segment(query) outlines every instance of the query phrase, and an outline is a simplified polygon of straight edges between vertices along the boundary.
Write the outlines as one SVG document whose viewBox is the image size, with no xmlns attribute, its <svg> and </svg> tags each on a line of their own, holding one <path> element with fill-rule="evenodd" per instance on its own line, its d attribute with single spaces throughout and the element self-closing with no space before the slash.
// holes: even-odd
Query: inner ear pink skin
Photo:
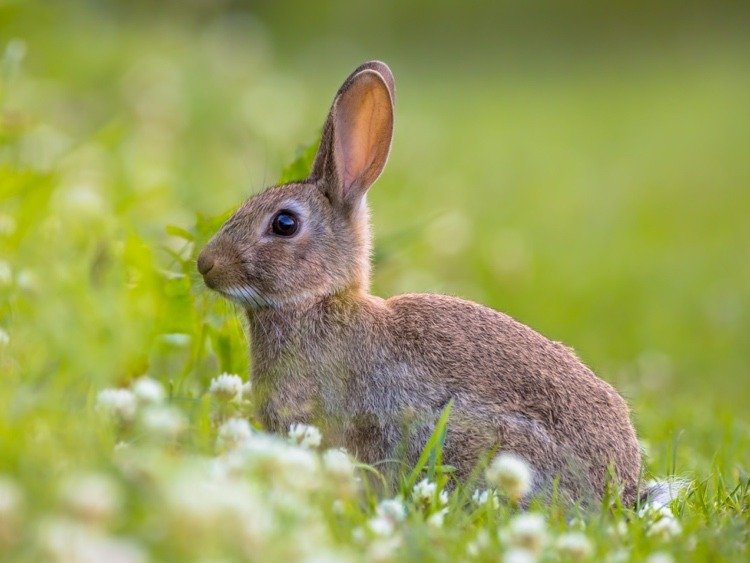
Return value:
<svg viewBox="0 0 750 563">
<path fill-rule="evenodd" d="M 383 78 L 376 71 L 366 70 L 354 79 L 352 84 L 336 101 L 334 111 L 334 158 L 342 186 L 344 199 L 352 203 L 363 195 L 381 173 L 386 163 L 390 147 L 393 127 L 393 109 L 391 97 Z"/>
</svg>

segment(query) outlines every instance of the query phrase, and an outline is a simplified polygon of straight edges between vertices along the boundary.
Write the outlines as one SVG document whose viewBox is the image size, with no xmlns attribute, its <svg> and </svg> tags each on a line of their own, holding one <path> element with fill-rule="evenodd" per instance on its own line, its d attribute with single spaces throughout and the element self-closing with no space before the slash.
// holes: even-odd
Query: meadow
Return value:
<svg viewBox="0 0 750 563">
<path fill-rule="evenodd" d="M 750 111 L 750 40 L 737 20 L 715 27 L 699 24 L 589 50 L 530 47 L 465 59 L 450 44 L 434 52 L 423 43 L 407 44 L 397 28 L 388 47 L 335 35 L 300 47 L 303 12 L 292 23 L 239 10 L 167 7 L 158 12 L 85 2 L 0 2 L 0 558 L 6 561 L 469 561 L 746 561 L 750 539 L 750 221 Z M 376 56 L 389 62 L 397 80 L 396 133 L 389 165 L 369 196 L 376 238 L 373 290 L 378 295 L 429 291 L 458 295 L 489 305 L 576 349 L 581 358 L 628 399 L 646 457 L 644 479 L 681 476 L 691 484 L 666 510 L 638 511 L 609 498 L 596 510 L 573 517 L 559 507 L 534 505 L 525 513 L 513 504 L 513 485 L 496 477 L 497 491 L 476 492 L 473 484 L 443 490 L 452 473 L 435 462 L 440 432 L 398 487 L 377 487 L 377 470 L 319 444 L 315 429 L 297 428 L 290 436 L 272 437 L 248 417 L 252 384 L 240 310 L 207 291 L 195 269 L 196 254 L 226 216 L 245 198 L 280 179 L 301 176 L 336 87 L 357 63 Z"/>
</svg>

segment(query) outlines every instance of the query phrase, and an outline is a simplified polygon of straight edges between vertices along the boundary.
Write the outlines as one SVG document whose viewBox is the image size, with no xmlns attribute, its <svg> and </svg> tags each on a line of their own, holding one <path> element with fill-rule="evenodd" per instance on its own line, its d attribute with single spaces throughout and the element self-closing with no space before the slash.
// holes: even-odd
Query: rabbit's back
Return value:
<svg viewBox="0 0 750 563">
<path fill-rule="evenodd" d="M 397 365 L 411 365 L 432 394 L 443 393 L 442 397 L 433 397 L 433 401 L 443 405 L 453 398 L 456 410 L 453 424 L 459 434 L 453 442 L 456 455 L 467 464 L 488 447 L 486 441 L 494 439 L 500 448 L 511 449 L 527 458 L 544 473 L 567 472 L 590 483 L 600 494 L 610 465 L 628 494 L 635 494 L 640 468 L 640 452 L 625 401 L 611 386 L 594 375 L 566 346 L 548 339 L 507 315 L 475 303 L 447 296 L 427 294 L 409 294 L 392 298 L 385 302 L 384 316 L 387 320 L 390 349 Z"/>
</svg>

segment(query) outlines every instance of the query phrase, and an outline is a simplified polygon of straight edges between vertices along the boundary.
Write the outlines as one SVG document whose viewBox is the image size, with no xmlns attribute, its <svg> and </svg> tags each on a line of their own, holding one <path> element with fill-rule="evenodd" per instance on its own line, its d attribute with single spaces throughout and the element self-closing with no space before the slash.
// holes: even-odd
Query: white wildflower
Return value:
<svg viewBox="0 0 750 563">
<path fill-rule="evenodd" d="M 563 534 L 558 537 L 556 544 L 557 549 L 560 554 L 577 560 L 587 559 L 592 553 L 593 547 L 589 539 L 582 532 L 569 532 Z"/>
<path fill-rule="evenodd" d="M 12 269 L 9 263 L 3 260 L 0 260 L 0 286 L 6 286 L 11 284 L 13 280 L 13 276 Z"/>
<path fill-rule="evenodd" d="M 99 410 L 105 413 L 116 417 L 123 421 L 127 422 L 133 420 L 136 413 L 137 405 L 136 395 L 128 389 L 112 388 L 101 390 L 97 397 L 97 406 Z"/>
<path fill-rule="evenodd" d="M 667 516 L 663 515 L 663 516 L 650 525 L 647 535 L 652 537 L 656 537 L 664 541 L 667 541 L 681 534 L 682 528 L 680 524 L 674 516 Z"/>
<path fill-rule="evenodd" d="M 115 538 L 104 535 L 95 529 L 60 518 L 44 521 L 40 528 L 39 544 L 49 560 L 54 562 L 77 563 L 109 562 L 124 563 L 147 563 L 148 557 L 144 550 L 137 544 L 128 540 Z"/>
<path fill-rule="evenodd" d="M 11 236 L 15 233 L 17 226 L 15 218 L 13 216 L 6 214 L 0 214 L 0 236 Z"/>
<path fill-rule="evenodd" d="M 157 405 L 153 405 L 145 408 L 140 417 L 141 423 L 146 430 L 155 437 L 161 439 L 172 440 L 178 437 L 187 427 L 187 420 L 184 414 L 178 409 L 174 407 Z"/>
<path fill-rule="evenodd" d="M 314 426 L 298 423 L 290 426 L 289 433 L 288 432 L 289 437 L 294 443 L 306 448 L 315 448 L 320 445 L 322 438 L 321 434 L 318 428 Z"/>
<path fill-rule="evenodd" d="M 209 392 L 221 399 L 228 401 L 235 401 L 240 399 L 242 395 L 243 387 L 242 379 L 238 375 L 226 373 L 222 374 L 212 379 L 210 385 Z"/>
<path fill-rule="evenodd" d="M 248 381 L 243 384 L 242 389 L 241 395 L 244 400 L 248 400 L 251 398 L 252 392 L 252 382 L 248 380 Z"/>
<path fill-rule="evenodd" d="M 502 563 L 534 563 L 538 558 L 536 554 L 520 547 L 510 547 L 503 555 Z"/>
<path fill-rule="evenodd" d="M 217 439 L 217 446 L 223 450 L 232 450 L 246 443 L 252 437 L 252 430 L 247 420 L 235 417 L 227 420 L 220 426 Z"/>
<path fill-rule="evenodd" d="M 10 342 L 10 337 L 7 331 L 0 327 L 0 346 L 7 346 Z"/>
<path fill-rule="evenodd" d="M 374 563 L 388 562 L 393 560 L 395 553 L 402 545 L 402 539 L 398 535 L 390 537 L 382 537 L 373 541 L 368 548 L 367 557 L 367 561 Z"/>
<path fill-rule="evenodd" d="M 146 375 L 136 379 L 132 385 L 132 390 L 140 403 L 147 404 L 159 404 L 163 402 L 165 396 L 165 392 L 164 388 L 160 382 Z"/>
<path fill-rule="evenodd" d="M 490 503 L 493 508 L 497 509 L 500 505 L 500 501 L 496 492 L 496 491 L 487 489 L 483 490 L 476 489 L 472 496 L 472 501 L 476 504 L 480 506 Z"/>
<path fill-rule="evenodd" d="M 402 522 L 406 517 L 406 508 L 403 502 L 400 498 L 396 498 L 392 499 L 385 499 L 381 501 L 376 508 L 376 515 L 387 518 L 395 522 Z"/>
<path fill-rule="evenodd" d="M 395 526 L 394 522 L 388 518 L 381 516 L 377 516 L 370 519 L 367 524 L 369 530 L 374 534 L 378 536 L 390 536 L 394 532 Z"/>
<path fill-rule="evenodd" d="M 607 528 L 607 535 L 614 539 L 626 537 L 628 530 L 626 522 L 620 519 L 616 524 L 612 525 Z"/>
<path fill-rule="evenodd" d="M 122 493 L 118 484 L 111 478 L 102 474 L 92 473 L 69 477 L 61 486 L 60 497 L 63 504 L 72 515 L 79 519 L 91 524 L 105 524 L 113 520 L 120 508 L 122 501 Z"/>
<path fill-rule="evenodd" d="M 414 485 L 412 492 L 412 497 L 415 503 L 425 506 L 432 505 L 435 500 L 435 497 L 437 489 L 437 483 L 431 481 L 426 478 Z M 448 503 L 448 492 L 444 490 L 439 493 L 437 500 L 438 505 L 443 505 Z"/>
<path fill-rule="evenodd" d="M 448 511 L 448 508 L 444 508 L 435 512 L 428 517 L 426 521 L 428 525 L 433 528 L 441 528 L 444 523 L 444 518 Z"/>
<path fill-rule="evenodd" d="M 341 479 L 351 479 L 354 475 L 355 466 L 346 451 L 339 449 L 330 449 L 325 451 L 322 457 L 323 466 L 326 472 Z"/>
<path fill-rule="evenodd" d="M 496 486 L 509 497 L 512 501 L 516 502 L 523 498 L 531 489 L 532 479 L 532 471 L 527 462 L 521 458 L 513 454 L 507 453 L 501 453 L 494 459 L 486 470 L 486 478 L 489 483 Z"/>
<path fill-rule="evenodd" d="M 513 546 L 521 548 L 538 555 L 544 547 L 547 537 L 547 533 L 545 519 L 541 514 L 533 513 L 523 513 L 514 517 L 510 522 L 508 528 L 508 540 Z"/>
<path fill-rule="evenodd" d="M 645 563 L 673 563 L 674 561 L 673 557 L 669 554 L 665 552 L 655 552 L 646 557 Z"/>
</svg>

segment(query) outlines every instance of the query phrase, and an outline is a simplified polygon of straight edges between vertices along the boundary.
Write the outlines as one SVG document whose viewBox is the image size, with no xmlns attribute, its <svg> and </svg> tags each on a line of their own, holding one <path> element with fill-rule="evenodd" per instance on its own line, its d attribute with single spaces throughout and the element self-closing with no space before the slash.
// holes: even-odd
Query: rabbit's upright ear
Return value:
<svg viewBox="0 0 750 563">
<path fill-rule="evenodd" d="M 332 201 L 349 209 L 356 208 L 367 190 L 379 176 L 385 165 L 390 149 L 393 131 L 394 81 L 390 69 L 383 62 L 373 61 L 359 66 L 347 79 L 337 93 L 324 128 L 320 146 L 313 165 L 310 180 L 317 183 Z"/>
</svg>

